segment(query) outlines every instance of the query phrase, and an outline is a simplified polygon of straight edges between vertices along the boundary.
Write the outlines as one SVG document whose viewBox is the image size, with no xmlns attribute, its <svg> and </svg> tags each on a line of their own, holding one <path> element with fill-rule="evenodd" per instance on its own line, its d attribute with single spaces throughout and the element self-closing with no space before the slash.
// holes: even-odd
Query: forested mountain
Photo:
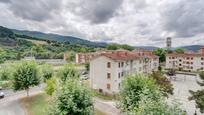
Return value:
<svg viewBox="0 0 204 115">
<path fill-rule="evenodd" d="M 20 35 L 24 35 L 29 36 L 34 38 L 38 38 L 43 40 L 47 40 L 61 42 L 65 42 L 71 44 L 77 44 L 90 46 L 95 47 L 105 47 L 106 45 L 106 43 L 94 42 L 93 42 L 79 38 L 71 36 L 64 36 L 56 34 L 46 33 L 39 32 L 35 31 L 31 31 L 19 30 L 13 30 L 15 29 L 11 30 L 16 34 Z"/>
<path fill-rule="evenodd" d="M 98 47 L 96 46 L 90 45 L 90 46 L 86 44 L 80 44 L 76 41 L 74 42 L 64 41 L 62 40 L 60 41 L 56 39 L 55 40 L 51 39 L 51 40 L 39 38 L 34 36 L 25 35 L 18 33 L 13 32 L 13 30 L 0 26 L 0 63 L 2 63 L 7 60 L 18 60 L 27 56 L 35 56 L 35 58 L 40 59 L 62 59 L 64 55 L 65 51 L 66 53 L 70 53 L 66 55 L 73 56 L 74 54 L 72 53 L 79 52 L 91 52 L 95 51 L 95 47 Z M 41 33 L 41 35 L 45 35 L 46 37 L 46 34 Z M 80 39 L 76 39 L 81 42 Z M 88 42 L 91 43 L 93 42 Z"/>
<path fill-rule="evenodd" d="M 202 47 L 204 46 L 202 45 L 191 45 L 187 46 L 182 46 L 177 48 L 181 48 L 185 50 L 188 50 L 196 52 L 197 51 Z"/>
</svg>

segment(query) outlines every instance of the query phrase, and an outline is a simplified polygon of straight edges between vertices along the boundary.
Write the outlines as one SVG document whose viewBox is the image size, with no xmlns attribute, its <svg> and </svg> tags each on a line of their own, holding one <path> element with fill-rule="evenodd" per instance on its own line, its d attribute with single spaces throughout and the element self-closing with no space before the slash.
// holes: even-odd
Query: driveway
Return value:
<svg viewBox="0 0 204 115">
<path fill-rule="evenodd" d="M 14 92 L 11 90 L 3 90 L 4 93 L 5 91 L 5 97 L 4 99 L 0 99 L 0 115 L 25 115 L 25 113 L 23 109 L 21 107 L 18 101 L 20 99 L 26 96 L 26 92 L 24 91 Z M 40 85 L 39 87 L 35 87 L 30 89 L 30 96 L 37 94 L 42 92 L 43 90 L 44 85 Z"/>
</svg>

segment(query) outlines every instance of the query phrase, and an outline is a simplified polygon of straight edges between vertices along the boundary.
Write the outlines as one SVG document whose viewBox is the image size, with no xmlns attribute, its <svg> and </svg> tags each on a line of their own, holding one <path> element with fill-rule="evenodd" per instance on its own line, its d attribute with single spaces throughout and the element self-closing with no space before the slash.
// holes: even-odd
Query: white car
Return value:
<svg viewBox="0 0 204 115">
<path fill-rule="evenodd" d="M 4 98 L 5 94 L 4 96 L 4 92 L 0 92 L 0 99 Z"/>
</svg>

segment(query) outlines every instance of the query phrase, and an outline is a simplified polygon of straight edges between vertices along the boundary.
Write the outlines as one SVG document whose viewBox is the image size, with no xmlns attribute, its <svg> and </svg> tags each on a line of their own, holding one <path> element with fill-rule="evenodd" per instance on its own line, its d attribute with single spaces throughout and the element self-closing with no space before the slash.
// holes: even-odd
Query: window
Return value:
<svg viewBox="0 0 204 115">
<path fill-rule="evenodd" d="M 204 68 L 202 67 L 201 68 L 202 71 Z"/>
<path fill-rule="evenodd" d="M 175 57 L 172 57 L 172 59 L 175 59 Z"/>
<path fill-rule="evenodd" d="M 191 60 L 193 60 L 193 57 L 191 57 Z"/>
<path fill-rule="evenodd" d="M 120 78 L 120 73 L 118 73 L 118 78 Z"/>
<path fill-rule="evenodd" d="M 182 61 L 180 58 L 179 61 Z"/>
<path fill-rule="evenodd" d="M 118 66 L 120 69 L 120 63 L 119 61 Z"/>
<path fill-rule="evenodd" d="M 121 65 L 122 68 L 124 66 L 124 62 L 122 62 Z"/>
<path fill-rule="evenodd" d="M 204 60 L 204 58 L 202 56 L 201 60 Z"/>
<path fill-rule="evenodd" d="M 193 64 L 193 62 L 190 63 Z"/>
<path fill-rule="evenodd" d="M 119 82 L 118 87 L 120 90 L 120 84 Z"/>
<path fill-rule="evenodd" d="M 124 75 L 124 72 L 121 72 L 121 77 L 125 76 Z"/>
<path fill-rule="evenodd" d="M 99 89 L 99 92 L 102 93 L 104 91 L 101 89 Z"/>
<path fill-rule="evenodd" d="M 111 89 L 111 85 L 109 84 L 107 84 L 107 89 Z"/>
<path fill-rule="evenodd" d="M 109 73 L 107 73 L 107 79 L 111 79 L 111 74 Z"/>
<path fill-rule="evenodd" d="M 171 59 L 171 57 L 168 58 Z"/>
<path fill-rule="evenodd" d="M 201 65 L 204 65 L 203 61 L 202 63 L 201 61 Z"/>
<path fill-rule="evenodd" d="M 193 67 L 190 68 L 193 69 Z"/>
<path fill-rule="evenodd" d="M 107 64 L 107 68 L 111 68 L 111 63 L 109 61 Z"/>
</svg>

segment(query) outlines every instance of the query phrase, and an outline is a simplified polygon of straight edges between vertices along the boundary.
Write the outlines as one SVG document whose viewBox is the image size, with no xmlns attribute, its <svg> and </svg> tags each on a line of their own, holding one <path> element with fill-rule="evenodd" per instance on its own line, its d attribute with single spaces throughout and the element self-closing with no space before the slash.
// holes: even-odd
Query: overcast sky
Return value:
<svg viewBox="0 0 204 115">
<path fill-rule="evenodd" d="M 197 44 L 204 44 L 204 0 L 0 0 L 0 25 L 5 26 L 10 28 L 32 30 L 44 32 L 55 33 L 65 35 L 69 35 L 89 40 L 122 43 L 138 46 L 145 45 L 150 45 L 164 47 L 165 45 L 165 38 L 169 36 L 173 38 L 173 46 L 177 46 Z"/>
</svg>

